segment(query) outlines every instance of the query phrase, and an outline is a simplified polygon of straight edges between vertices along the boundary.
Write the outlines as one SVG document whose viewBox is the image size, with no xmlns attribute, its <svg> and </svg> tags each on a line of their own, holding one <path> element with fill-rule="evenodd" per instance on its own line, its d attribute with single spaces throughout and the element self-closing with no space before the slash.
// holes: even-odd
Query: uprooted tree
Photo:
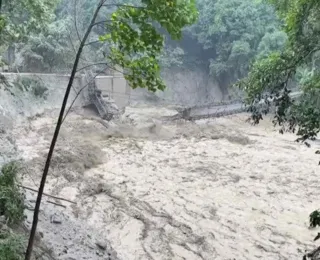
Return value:
<svg viewBox="0 0 320 260">
<path fill-rule="evenodd" d="M 37 227 L 39 211 L 43 192 L 51 160 L 64 116 L 69 95 L 75 75 L 79 71 L 78 66 L 83 51 L 89 43 L 87 42 L 90 34 L 95 26 L 102 25 L 108 28 L 108 33 L 100 36 L 99 41 L 104 42 L 108 42 L 108 51 L 106 57 L 106 66 L 113 68 L 118 65 L 124 69 L 124 76 L 133 88 L 141 87 L 146 88 L 151 91 L 164 90 L 165 86 L 160 76 L 160 69 L 157 58 L 161 53 L 164 43 L 164 37 L 159 30 L 166 30 L 174 40 L 181 38 L 181 31 L 184 26 L 194 23 L 197 17 L 197 12 L 195 4 L 195 0 L 140 0 L 138 5 L 120 4 L 105 0 L 99 0 L 94 9 L 90 23 L 83 37 L 81 37 L 70 78 L 65 94 L 45 165 L 40 185 L 35 208 L 32 226 L 27 250 L 25 260 L 30 260 L 32 253 L 33 245 Z M 98 21 L 97 18 L 99 14 L 105 8 L 114 8 L 112 15 L 104 20 Z"/>
</svg>

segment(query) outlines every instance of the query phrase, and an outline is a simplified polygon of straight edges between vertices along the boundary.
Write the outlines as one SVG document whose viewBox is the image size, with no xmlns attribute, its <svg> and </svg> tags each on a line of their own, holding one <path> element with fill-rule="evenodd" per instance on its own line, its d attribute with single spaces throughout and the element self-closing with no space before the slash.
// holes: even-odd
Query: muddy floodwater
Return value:
<svg viewBox="0 0 320 260">
<path fill-rule="evenodd" d="M 195 122 L 174 122 L 160 123 L 156 117 L 171 114 L 169 110 L 128 108 L 121 120 L 107 128 L 94 119 L 80 115 L 71 115 L 63 126 L 48 179 L 46 192 L 69 200 L 75 203 L 44 198 L 39 226 L 43 242 L 54 248 L 53 253 L 57 259 L 65 259 L 178 260 L 205 260 L 302 259 L 303 253 L 317 245 L 312 241 L 318 230 L 308 228 L 308 215 L 320 206 L 320 176 L 319 156 L 314 153 L 320 146 L 316 141 L 310 147 L 294 142 L 295 136 L 290 134 L 280 135 L 267 119 L 257 126 L 252 126 L 245 122 L 247 115 L 243 114 L 229 117 Z M 17 148 L 26 162 L 24 185 L 35 188 L 38 184 L 56 119 L 51 113 L 30 120 L 28 128 L 15 130 Z M 30 206 L 34 205 L 35 193 L 27 192 L 27 198 Z M 27 211 L 29 226 L 33 211 Z"/>
</svg>

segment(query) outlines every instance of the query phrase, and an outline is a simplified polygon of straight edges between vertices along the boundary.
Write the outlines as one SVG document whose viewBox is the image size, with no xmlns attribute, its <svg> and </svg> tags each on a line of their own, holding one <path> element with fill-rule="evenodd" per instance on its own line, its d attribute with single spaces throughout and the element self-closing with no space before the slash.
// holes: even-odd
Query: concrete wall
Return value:
<svg viewBox="0 0 320 260">
<path fill-rule="evenodd" d="M 30 78 L 37 79 L 42 82 L 48 89 L 48 98 L 41 104 L 51 108 L 59 107 L 61 105 L 69 79 L 69 75 L 51 74 L 22 73 L 19 74 L 15 73 L 2 73 L 9 82 L 12 83 L 20 77 L 23 78 Z M 113 76 L 99 76 L 95 79 L 97 87 L 102 90 L 102 95 L 112 97 L 120 108 L 127 106 L 130 102 L 132 89 L 129 86 L 123 76 L 118 73 Z M 86 88 L 82 89 L 87 83 L 83 77 L 79 74 L 75 79 L 68 101 L 70 104 L 76 97 L 76 93 L 81 90 L 81 94 L 77 98 L 74 104 L 76 106 L 83 106 L 88 104 L 88 97 Z M 143 99 L 143 93 L 134 96 Z M 31 102 L 26 96 L 21 100 L 27 100 L 24 102 Z M 15 93 L 19 96 L 25 93 Z"/>
<path fill-rule="evenodd" d="M 218 102 L 224 99 L 221 91 L 219 87 L 203 68 L 193 69 L 173 68 L 169 70 L 163 70 L 162 75 L 167 87 L 164 92 L 160 92 L 157 94 L 167 100 L 169 100 L 173 103 L 183 104 L 185 105 L 187 104 L 191 106 L 208 103 Z"/>
<path fill-rule="evenodd" d="M 113 98 L 118 107 L 122 107 L 121 108 L 126 106 L 130 103 L 130 99 L 131 89 L 127 82 L 123 77 L 119 76 L 100 76 L 96 77 L 96 84 L 98 88 L 102 91 L 102 95 L 104 96 L 108 96 L 112 98 Z"/>
<path fill-rule="evenodd" d="M 10 91 L 12 91 L 14 95 L 9 95 L 8 91 L 4 91 L 2 86 L 1 93 L 0 108 L 1 112 L 10 116 L 20 115 L 27 116 L 32 116 L 38 113 L 40 113 L 47 109 L 58 108 L 60 107 L 64 96 L 65 90 L 69 80 L 69 75 L 45 74 L 21 73 L 22 74 L 12 73 L 2 73 L 10 85 L 11 83 Z M 12 84 L 20 78 L 28 78 L 35 79 L 42 83 L 47 89 L 47 98 L 45 99 L 35 97 L 32 93 L 20 90 Z M 69 105 L 76 97 L 76 93 L 81 87 L 81 79 L 77 76 L 74 83 L 74 89 L 70 92 Z M 75 106 L 81 106 L 85 104 L 84 100 L 81 95 L 75 102 Z"/>
<path fill-rule="evenodd" d="M 119 71 L 113 71 L 110 76 L 97 76 L 95 80 L 98 88 L 102 90 L 102 96 L 109 96 L 114 99 L 118 107 L 122 108 L 128 105 L 138 102 L 160 102 L 164 104 L 176 104 L 192 106 L 194 105 L 217 102 L 222 100 L 222 94 L 219 88 L 213 82 L 204 71 L 200 69 L 194 70 L 184 70 L 180 68 L 164 71 L 162 75 L 167 86 L 167 88 L 164 92 L 160 91 L 156 93 L 157 99 L 145 89 L 131 89 L 127 82 Z M 10 73 L 3 73 L 8 80 L 12 82 L 19 77 L 29 77 L 41 80 L 49 90 L 48 97 L 45 104 L 49 107 L 60 107 L 69 79 L 69 75 L 51 74 L 21 73 L 22 74 Z M 75 98 L 77 92 L 83 88 L 87 83 L 83 77 L 80 75 L 75 78 L 73 89 L 70 94 L 69 103 Z M 76 106 L 83 106 L 88 104 L 88 92 L 84 88 L 74 104 Z"/>
</svg>

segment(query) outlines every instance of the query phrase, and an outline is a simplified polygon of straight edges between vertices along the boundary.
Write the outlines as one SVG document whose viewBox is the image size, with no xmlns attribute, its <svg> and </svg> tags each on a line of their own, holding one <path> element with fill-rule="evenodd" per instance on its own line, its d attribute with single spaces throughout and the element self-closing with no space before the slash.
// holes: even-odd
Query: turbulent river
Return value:
<svg viewBox="0 0 320 260">
<path fill-rule="evenodd" d="M 44 197 L 39 227 L 42 239 L 48 247 L 54 248 L 52 254 L 58 259 L 80 260 L 84 259 L 159 260 L 196 260 L 301 259 L 305 251 L 315 247 L 313 239 L 318 230 L 308 230 L 308 215 L 320 206 L 320 169 L 318 165 L 319 156 L 314 153 L 320 145 L 316 142 L 310 147 L 294 142 L 295 136 L 290 134 L 280 135 L 267 119 L 257 126 L 252 126 L 245 122 L 247 115 L 243 114 L 215 119 L 192 122 L 172 122 L 160 123 L 156 118 L 173 112 L 168 109 L 144 108 L 128 108 L 122 119 L 107 128 L 89 115 L 71 114 L 64 124 L 58 142 L 46 188 L 47 193 L 70 200 L 74 203 Z M 13 130 L 18 150 L 25 161 L 24 185 L 33 188 L 37 187 L 52 134 L 57 113 L 47 113 L 29 121 L 28 127 L 18 127 Z M 30 207 L 34 206 L 35 193 L 27 191 L 27 200 Z M 32 211 L 27 211 L 27 225 L 31 223 Z"/>
</svg>

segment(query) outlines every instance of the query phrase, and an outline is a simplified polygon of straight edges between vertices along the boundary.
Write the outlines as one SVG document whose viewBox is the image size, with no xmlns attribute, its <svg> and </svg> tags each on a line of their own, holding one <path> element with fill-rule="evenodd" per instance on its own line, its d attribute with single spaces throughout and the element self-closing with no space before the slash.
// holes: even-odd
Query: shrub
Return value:
<svg viewBox="0 0 320 260">
<path fill-rule="evenodd" d="M 17 181 L 16 177 L 18 172 L 18 168 L 16 163 L 12 162 L 3 166 L 1 170 L 0 177 L 0 216 L 4 216 L 6 220 L 9 224 L 17 224 L 21 222 L 24 218 L 24 196 L 17 185 Z"/>
<path fill-rule="evenodd" d="M 24 217 L 24 195 L 20 190 L 18 186 L 17 175 L 19 169 L 15 162 L 11 162 L 3 166 L 0 172 L 0 215 L 2 223 L 0 219 L 0 260 L 23 260 L 25 242 L 22 236 L 14 233 L 7 224 L 11 225 L 15 225 L 19 224 L 23 221 Z"/>
<path fill-rule="evenodd" d="M 24 251 L 24 246 L 25 242 L 22 236 L 18 235 L 15 234 L 9 231 L 1 231 L 0 229 L 0 259 L 3 260 L 21 260 L 23 259 Z"/>
<path fill-rule="evenodd" d="M 312 212 L 309 217 L 310 225 L 310 227 L 316 228 L 314 227 L 320 226 L 320 212 L 317 210 L 316 210 Z"/>
<path fill-rule="evenodd" d="M 20 78 L 20 77 L 13 83 L 15 87 L 16 87 L 21 91 L 29 92 L 32 93 L 35 97 L 45 99 L 47 98 L 47 94 L 48 89 L 41 80 L 37 79 L 27 78 Z"/>
</svg>

